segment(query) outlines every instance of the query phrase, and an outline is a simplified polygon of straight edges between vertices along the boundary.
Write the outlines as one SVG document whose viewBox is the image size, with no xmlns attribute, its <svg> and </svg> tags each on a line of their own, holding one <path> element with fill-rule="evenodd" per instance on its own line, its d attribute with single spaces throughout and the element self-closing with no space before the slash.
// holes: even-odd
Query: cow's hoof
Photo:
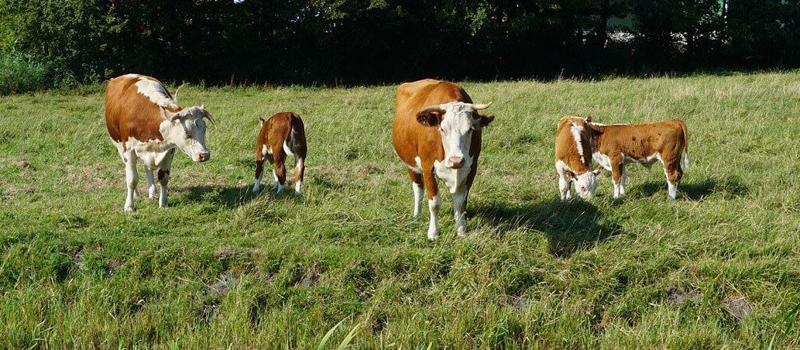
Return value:
<svg viewBox="0 0 800 350">
<path fill-rule="evenodd" d="M 254 193 L 256 193 L 260 192 L 260 187 L 255 185 L 254 185 L 252 189 L 253 194 Z"/>
<path fill-rule="evenodd" d="M 429 241 L 433 241 L 437 240 L 439 236 L 437 231 L 429 231 L 427 235 L 427 237 Z"/>
<path fill-rule="evenodd" d="M 468 236 L 468 233 L 467 233 L 465 228 L 459 227 L 457 230 L 457 236 L 462 238 Z"/>
<path fill-rule="evenodd" d="M 124 207 L 124 212 L 133 212 L 136 210 L 132 207 Z"/>
</svg>

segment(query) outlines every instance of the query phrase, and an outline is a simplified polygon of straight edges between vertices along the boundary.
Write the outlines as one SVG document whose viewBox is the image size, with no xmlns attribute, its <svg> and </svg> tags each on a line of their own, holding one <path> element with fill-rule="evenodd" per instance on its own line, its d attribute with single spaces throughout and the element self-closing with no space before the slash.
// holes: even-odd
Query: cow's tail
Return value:
<svg viewBox="0 0 800 350">
<path fill-rule="evenodd" d="M 688 133 L 686 125 L 683 121 L 679 121 L 682 129 L 684 145 L 683 146 L 683 162 L 684 170 L 688 169 L 690 164 L 688 153 Z"/>
<path fill-rule="evenodd" d="M 294 182 L 302 181 L 303 176 L 305 159 L 307 154 L 307 150 L 306 137 L 303 123 L 299 116 L 293 113 L 292 112 L 291 123 L 291 129 L 289 137 L 291 137 L 292 151 L 297 158 L 297 168 L 294 173 Z"/>
</svg>

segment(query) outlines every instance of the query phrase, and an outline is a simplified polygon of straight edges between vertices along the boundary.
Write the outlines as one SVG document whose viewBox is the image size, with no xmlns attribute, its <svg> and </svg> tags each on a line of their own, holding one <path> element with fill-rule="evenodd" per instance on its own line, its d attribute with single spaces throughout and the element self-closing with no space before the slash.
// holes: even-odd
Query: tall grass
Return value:
<svg viewBox="0 0 800 350">
<path fill-rule="evenodd" d="M 49 68 L 47 64 L 35 60 L 27 55 L 15 52 L 0 52 L 0 95 L 28 92 L 48 87 L 48 76 Z"/>
</svg>

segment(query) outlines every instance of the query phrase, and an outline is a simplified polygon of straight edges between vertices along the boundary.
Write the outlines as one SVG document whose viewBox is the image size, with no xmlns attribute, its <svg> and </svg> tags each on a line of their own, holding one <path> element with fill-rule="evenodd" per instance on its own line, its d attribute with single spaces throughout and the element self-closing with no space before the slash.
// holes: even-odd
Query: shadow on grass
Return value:
<svg viewBox="0 0 800 350">
<path fill-rule="evenodd" d="M 190 202 L 207 202 L 215 204 L 222 209 L 231 209 L 245 204 L 259 197 L 264 196 L 270 199 L 283 199 L 302 200 L 302 196 L 296 194 L 292 188 L 285 188 L 282 193 L 276 194 L 274 186 L 265 183 L 260 192 L 256 193 L 252 193 L 252 185 L 246 185 L 237 187 L 231 186 L 194 186 L 182 189 L 187 192 L 186 200 Z"/>
<path fill-rule="evenodd" d="M 727 197 L 741 197 L 749 194 L 749 188 L 738 179 L 734 178 L 719 179 L 709 178 L 699 182 L 686 183 L 682 182 L 679 186 L 679 200 L 681 193 L 688 199 L 694 201 L 701 201 L 713 194 L 720 194 Z M 650 181 L 637 186 L 637 193 L 642 197 L 650 197 L 663 189 L 666 198 L 666 182 L 662 181 Z"/>
<path fill-rule="evenodd" d="M 623 233 L 621 226 L 612 223 L 602 222 L 603 214 L 592 204 L 578 200 L 568 201 L 552 200 L 542 203 L 519 206 L 510 206 L 499 203 L 476 205 L 471 209 L 478 215 L 498 226 L 510 229 L 524 228 L 544 232 L 547 238 L 550 252 L 555 256 L 564 258 L 572 255 L 576 251 L 589 248 L 598 242 L 604 241 L 613 236 Z"/>
</svg>

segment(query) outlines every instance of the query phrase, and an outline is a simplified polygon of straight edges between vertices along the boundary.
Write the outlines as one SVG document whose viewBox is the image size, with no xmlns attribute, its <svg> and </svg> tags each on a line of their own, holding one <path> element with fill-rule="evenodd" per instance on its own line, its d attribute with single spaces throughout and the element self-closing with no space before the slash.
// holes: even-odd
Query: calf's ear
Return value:
<svg viewBox="0 0 800 350">
<path fill-rule="evenodd" d="M 438 107 L 430 107 L 422 110 L 417 113 L 417 120 L 420 124 L 431 127 L 434 127 L 439 125 L 443 116 L 446 112 Z"/>
<path fill-rule="evenodd" d="M 570 171 L 566 171 L 567 176 L 572 180 L 575 181 L 577 181 L 577 177 L 574 172 Z"/>
</svg>

